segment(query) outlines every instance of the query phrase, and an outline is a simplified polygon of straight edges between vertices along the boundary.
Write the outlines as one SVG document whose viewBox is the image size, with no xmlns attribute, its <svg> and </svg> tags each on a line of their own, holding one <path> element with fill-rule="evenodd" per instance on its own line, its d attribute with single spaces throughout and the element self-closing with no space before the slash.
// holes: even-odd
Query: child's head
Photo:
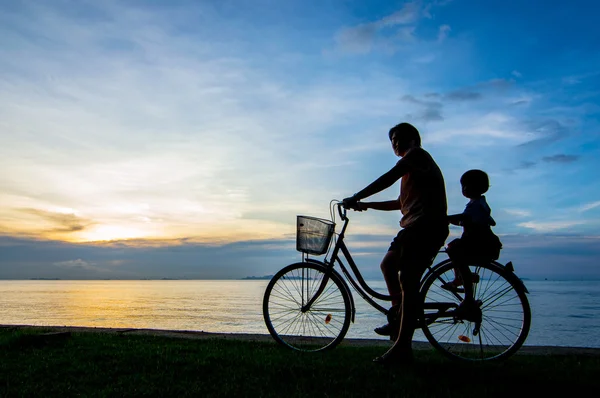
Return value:
<svg viewBox="0 0 600 398">
<path fill-rule="evenodd" d="M 478 197 L 482 195 L 488 190 L 489 186 L 489 180 L 488 176 L 485 172 L 481 170 L 473 169 L 474 170 L 469 170 L 462 175 L 460 182 L 462 186 L 462 191 L 464 196 L 468 198 L 474 198 Z"/>
</svg>

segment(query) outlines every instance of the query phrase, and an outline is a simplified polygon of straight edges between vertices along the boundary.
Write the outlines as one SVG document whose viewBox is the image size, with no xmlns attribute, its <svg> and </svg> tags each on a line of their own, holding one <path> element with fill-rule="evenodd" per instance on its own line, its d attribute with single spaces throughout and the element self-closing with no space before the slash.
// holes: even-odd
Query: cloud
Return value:
<svg viewBox="0 0 600 398">
<path fill-rule="evenodd" d="M 451 31 L 451 27 L 448 25 L 444 25 L 440 26 L 438 34 L 438 38 L 437 38 L 439 42 L 443 42 L 448 36 L 449 32 Z"/>
<path fill-rule="evenodd" d="M 72 260 L 57 262 L 56 262 L 52 264 L 59 267 L 70 268 L 77 268 L 86 269 L 90 270 L 95 268 L 92 263 L 89 263 L 81 259 L 75 259 L 77 260 Z"/>
<path fill-rule="evenodd" d="M 353 28 L 343 29 L 337 34 L 335 39 L 339 47 L 345 52 L 357 54 L 364 54 L 369 53 L 372 49 L 377 30 L 376 26 L 372 24 L 368 24 L 366 25 L 361 25 Z"/>
<path fill-rule="evenodd" d="M 507 214 L 519 217 L 527 217 L 531 215 L 531 213 L 529 210 L 517 209 L 506 209 L 504 210 Z"/>
<path fill-rule="evenodd" d="M 533 167 L 538 163 L 531 161 L 522 161 L 519 166 L 515 167 L 518 169 L 528 169 Z"/>
<path fill-rule="evenodd" d="M 542 158 L 541 161 L 548 163 L 559 163 L 564 164 L 571 163 L 576 161 L 581 157 L 578 155 L 574 155 L 556 154 L 558 155 L 547 156 Z M 507 171 L 511 171 L 531 169 L 535 167 L 538 163 L 538 161 L 525 160 L 527 161 L 522 161 L 516 166 L 506 169 Z"/>
<path fill-rule="evenodd" d="M 256 275 L 272 274 L 284 265 L 300 260 L 300 254 L 296 252 L 294 239 L 279 239 L 248 241 L 234 243 L 214 244 L 180 241 L 179 245 L 164 242 L 158 246 L 153 244 L 132 246 L 130 242 L 103 244 L 77 244 L 55 241 L 0 237 L 0 279 L 58 278 L 65 279 L 95 279 L 99 278 L 126 279 L 161 278 L 166 277 L 188 279 L 228 279 Z"/>
<path fill-rule="evenodd" d="M 391 27 L 397 25 L 403 25 L 413 23 L 417 21 L 419 17 L 419 13 L 421 6 L 421 1 L 406 2 L 403 7 L 399 10 L 371 24 L 375 26 L 380 29 L 386 27 Z"/>
<path fill-rule="evenodd" d="M 574 155 L 558 154 L 556 155 L 543 157 L 542 160 L 546 162 L 553 163 L 570 163 L 574 162 L 580 158 L 580 156 L 578 155 Z"/>
<path fill-rule="evenodd" d="M 514 87 L 514 82 L 506 79 L 494 79 L 484 81 L 471 85 L 455 89 L 445 93 L 441 93 L 431 92 L 424 95 L 425 98 L 441 98 L 446 101 L 451 102 L 473 101 L 484 99 L 484 95 L 482 92 L 486 93 L 490 99 L 501 99 L 498 94 L 501 94 L 507 90 Z M 518 100 L 511 100 L 511 103 L 522 100 L 525 101 L 531 101 L 530 97 L 521 96 Z"/>
<path fill-rule="evenodd" d="M 510 73 L 514 76 L 518 78 L 521 78 L 522 76 L 522 75 L 519 71 L 515 70 L 514 70 Z"/>
<path fill-rule="evenodd" d="M 522 106 L 529 105 L 532 103 L 533 99 L 532 97 L 526 95 L 522 95 L 516 98 L 510 98 L 507 102 L 512 106 Z"/>
<path fill-rule="evenodd" d="M 508 171 L 524 170 L 533 168 L 534 167 L 537 165 L 537 162 L 531 161 L 521 161 L 519 164 L 513 167 L 506 169 Z"/>
<path fill-rule="evenodd" d="M 546 154 L 561 153 L 563 147 L 541 154 L 534 149 L 519 157 L 513 146 L 548 137 L 541 122 L 554 120 L 565 128 L 575 125 L 582 134 L 571 147 L 579 149 L 589 130 L 582 116 L 569 110 L 578 98 L 532 82 L 510 80 L 514 75 L 478 83 L 472 76 L 494 76 L 499 72 L 471 61 L 480 57 L 465 35 L 452 34 L 452 42 L 440 47 L 434 37 L 444 20 L 420 21 L 420 15 L 391 14 L 357 34 L 371 51 L 392 40 L 407 40 L 428 30 L 432 41 L 412 44 L 405 62 L 374 56 L 366 62 L 350 62 L 346 59 L 321 59 L 322 41 L 312 36 L 297 47 L 297 34 L 284 29 L 256 39 L 248 28 L 252 15 L 233 24 L 227 15 L 209 15 L 200 25 L 191 17 L 171 15 L 172 7 L 164 7 L 167 15 L 147 7 L 101 2 L 92 4 L 102 11 L 103 21 L 82 19 L 48 3 L 30 4 L 33 15 L 25 14 L 0 27 L 0 35 L 12 44 L 0 47 L 0 135 L 0 169 L 9 171 L 0 175 L 0 230 L 8 220 L 22 232 L 55 231 L 74 240 L 99 239 L 189 237 L 197 242 L 221 243 L 225 241 L 288 236 L 295 213 L 325 212 L 328 199 L 353 192 L 393 160 L 384 133 L 404 115 L 421 122 L 418 127 L 450 179 L 454 171 L 481 165 L 492 173 L 514 164 L 531 169 Z M 505 177 L 502 207 L 528 206 L 508 196 L 529 194 L 544 201 L 536 204 L 536 218 L 551 214 L 565 195 L 550 189 L 554 180 L 545 176 L 542 168 Z M 40 215 L 10 210 L 20 208 L 47 210 L 67 206 L 80 218 L 55 222 Z M 529 107 L 508 105 L 526 98 L 539 98 Z M 439 62 L 415 65 L 411 60 L 421 57 Z M 57 260 L 83 259 L 99 263 L 81 254 Z M 559 118 L 548 110 L 562 105 Z M 595 156 L 586 156 L 582 161 L 591 162 Z M 589 196 L 596 196 L 590 183 Z"/>
<path fill-rule="evenodd" d="M 566 85 L 576 85 L 582 83 L 583 81 L 596 76 L 600 75 L 600 71 L 595 71 L 576 75 L 572 75 L 566 76 L 562 78 L 562 83 Z"/>
<path fill-rule="evenodd" d="M 61 242 L 0 237 L 0 279 L 58 278 L 65 279 L 154 279 L 167 278 L 190 279 L 235 279 L 252 276 L 273 274 L 284 266 L 300 259 L 293 239 L 236 242 L 232 244 L 209 245 L 183 242 L 177 246 L 148 246 L 72 244 Z M 600 236 L 533 234 L 500 235 L 503 246 L 500 262 L 513 261 L 519 276 L 537 275 L 542 274 L 546 276 L 563 274 L 600 276 L 596 261 L 600 253 Z M 353 253 L 360 257 L 360 269 L 365 278 L 381 278 L 379 263 L 389 244 L 390 235 L 355 234 L 348 237 L 348 244 Z M 444 259 L 445 255 L 440 254 L 438 260 Z"/>
<path fill-rule="evenodd" d="M 442 115 L 443 104 L 441 102 L 435 101 L 420 100 L 411 95 L 406 95 L 401 98 L 402 101 L 413 104 L 418 105 L 418 111 L 414 113 L 407 114 L 406 117 L 407 119 L 412 120 L 428 122 L 433 121 L 441 121 L 445 119 Z"/>
<path fill-rule="evenodd" d="M 54 225 L 54 226 L 49 229 L 49 232 L 66 233 L 83 231 L 93 225 L 95 223 L 91 220 L 80 217 L 75 214 L 69 213 L 55 212 L 38 209 L 28 208 L 23 209 L 19 209 L 19 211 L 36 216 Z"/>
<path fill-rule="evenodd" d="M 444 107 L 445 121 L 427 136 L 428 143 L 451 145 L 464 149 L 468 147 L 478 147 L 480 151 L 485 147 L 492 147 L 501 148 L 516 145 L 526 141 L 530 138 L 521 130 L 515 127 L 517 120 L 508 113 L 500 112 L 480 112 L 474 111 L 475 107 L 471 107 L 467 112 L 457 116 L 460 112 L 456 111 L 458 104 L 452 102 L 445 102 Z M 510 165 L 509 169 L 514 169 L 515 165 Z M 521 167 L 530 165 L 524 163 Z"/>
<path fill-rule="evenodd" d="M 444 98 L 451 101 L 468 101 L 477 100 L 482 98 L 482 94 L 478 92 L 469 91 L 463 90 L 456 90 L 448 93 L 444 95 Z"/>
<path fill-rule="evenodd" d="M 560 140 L 569 135 L 570 131 L 564 124 L 557 120 L 551 119 L 530 121 L 524 123 L 526 129 L 533 134 L 533 139 L 519 145 L 522 147 L 543 146 Z"/>
<path fill-rule="evenodd" d="M 546 233 L 561 230 L 568 229 L 575 226 L 581 225 L 587 223 L 584 221 L 553 221 L 543 222 L 531 221 L 529 222 L 520 223 L 517 225 L 525 228 L 532 229 L 538 232 Z"/>
<path fill-rule="evenodd" d="M 394 51 L 394 45 L 399 42 L 410 42 L 415 40 L 414 32 L 417 24 L 422 17 L 431 18 L 430 10 L 432 5 L 440 6 L 447 3 L 434 3 L 424 6 L 422 1 L 418 0 L 405 3 L 401 9 L 376 21 L 360 24 L 356 26 L 343 28 L 336 33 L 334 39 L 338 48 L 343 52 L 353 54 L 365 54 L 369 53 L 379 46 L 387 51 Z M 439 27 L 438 41 L 443 41 L 447 36 L 451 26 L 443 25 Z"/>
<path fill-rule="evenodd" d="M 582 212 L 588 211 L 598 207 L 600 207 L 600 201 L 594 201 L 596 202 L 591 202 L 584 205 L 579 208 L 579 211 Z"/>
<path fill-rule="evenodd" d="M 15 46 L 0 46 L 0 58 L 10 60 L 0 66 L 0 94 L 1 124 L 0 168 L 19 172 L 1 174 L 0 184 L 0 229 L 7 230 L 5 220 L 10 220 L 10 231 L 48 236 L 48 231 L 74 241 L 192 236 L 215 241 L 283 236 L 289 229 L 287 221 L 299 211 L 310 211 L 351 178 L 339 178 L 334 170 L 355 161 L 342 152 L 331 152 L 334 132 L 353 130 L 353 139 L 384 119 L 397 119 L 398 92 L 404 92 L 406 83 L 392 75 L 367 74 L 357 81 L 352 76 L 306 72 L 302 62 L 291 64 L 286 53 L 264 59 L 233 44 L 223 45 L 209 37 L 221 27 L 219 22 L 204 26 L 208 35 L 174 33 L 176 27 L 190 22 L 187 16 L 168 16 L 130 6 L 114 7 L 114 3 L 97 3 L 107 20 L 88 23 L 50 6 L 36 6 L 22 16 L 22 30 L 36 25 L 48 40 L 61 46 L 58 52 L 45 42 L 0 25 L 0 36 L 14 38 Z M 134 51 L 105 45 L 106 40 L 115 37 L 134 46 Z M 274 209 L 268 220 L 245 220 L 244 214 L 264 214 L 265 209 Z M 65 206 L 74 209 L 73 214 L 60 214 L 47 210 Z M 383 21 L 384 26 L 402 21 L 398 13 Z M 298 191 L 298 181 L 310 183 L 312 189 Z M 370 144 L 366 151 L 379 150 Z M 291 71 L 299 80 L 289 79 Z M 33 210 L 14 211 L 15 207 Z"/>
</svg>

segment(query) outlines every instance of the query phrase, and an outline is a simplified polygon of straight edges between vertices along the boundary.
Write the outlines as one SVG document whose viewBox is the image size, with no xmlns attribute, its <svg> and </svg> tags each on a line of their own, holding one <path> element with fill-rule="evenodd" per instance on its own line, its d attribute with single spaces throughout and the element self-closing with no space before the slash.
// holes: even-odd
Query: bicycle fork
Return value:
<svg viewBox="0 0 600 398">
<path fill-rule="evenodd" d="M 302 305 L 301 310 L 302 313 L 309 311 L 312 305 L 316 300 L 323 292 L 329 280 L 329 275 L 325 274 L 321 282 L 319 287 L 310 299 L 309 296 L 308 285 L 304 281 L 304 277 L 303 275 L 301 286 L 302 284 L 302 302 L 304 303 L 304 292 L 306 294 L 306 298 L 308 301 Z M 306 284 L 306 292 L 303 290 Z"/>
</svg>

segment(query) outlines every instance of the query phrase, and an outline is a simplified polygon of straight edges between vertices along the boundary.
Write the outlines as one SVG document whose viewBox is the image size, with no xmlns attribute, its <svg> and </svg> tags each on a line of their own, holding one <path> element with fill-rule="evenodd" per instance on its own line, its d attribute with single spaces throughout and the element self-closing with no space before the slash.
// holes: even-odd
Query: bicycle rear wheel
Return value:
<svg viewBox="0 0 600 398">
<path fill-rule="evenodd" d="M 454 279 L 454 267 L 450 261 L 438 267 L 424 282 L 421 288 L 421 293 L 424 300 L 422 319 L 422 329 L 429 342 L 437 349 L 450 358 L 472 361 L 484 361 L 505 359 L 516 352 L 523 344 L 529 332 L 531 320 L 531 313 L 529 303 L 518 277 L 498 264 L 490 263 L 468 267 L 479 278 L 478 282 L 473 284 L 474 296 L 477 306 L 475 320 L 457 309 L 463 301 L 464 293 L 452 292 L 441 288 L 441 285 Z M 482 322 L 476 332 L 478 320 Z"/>
<path fill-rule="evenodd" d="M 320 351 L 333 348 L 342 341 L 349 327 L 351 319 L 351 305 L 349 293 L 340 277 L 331 271 L 327 276 L 326 268 L 318 264 L 303 262 L 290 265 L 279 271 L 271 280 L 266 289 L 263 300 L 263 314 L 266 325 L 271 335 L 277 342 L 295 350 L 310 352 Z M 308 310 L 303 311 L 303 306 L 316 294 L 326 275 L 328 279 L 324 289 Z"/>
</svg>

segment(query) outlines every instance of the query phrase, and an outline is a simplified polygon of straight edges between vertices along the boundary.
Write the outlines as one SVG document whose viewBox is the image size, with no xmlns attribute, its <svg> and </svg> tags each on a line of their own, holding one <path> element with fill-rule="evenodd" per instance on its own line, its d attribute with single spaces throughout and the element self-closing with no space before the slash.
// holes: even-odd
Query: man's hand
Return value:
<svg viewBox="0 0 600 398">
<path fill-rule="evenodd" d="M 342 204 L 345 208 L 354 210 L 359 211 L 363 211 L 368 209 L 367 205 L 363 203 L 358 201 L 354 196 L 346 198 L 342 201 Z"/>
<path fill-rule="evenodd" d="M 351 209 L 355 209 L 356 206 L 358 202 L 357 198 L 353 196 L 352 197 L 348 197 L 342 200 L 342 204 L 344 208 Z"/>
</svg>

